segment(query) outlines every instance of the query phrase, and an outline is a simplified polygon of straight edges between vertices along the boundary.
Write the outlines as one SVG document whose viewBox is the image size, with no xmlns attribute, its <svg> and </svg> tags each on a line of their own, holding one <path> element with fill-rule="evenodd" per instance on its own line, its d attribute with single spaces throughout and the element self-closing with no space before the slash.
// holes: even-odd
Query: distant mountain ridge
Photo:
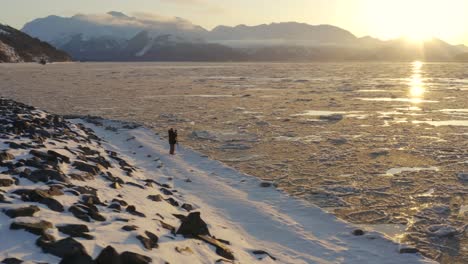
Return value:
<svg viewBox="0 0 468 264">
<path fill-rule="evenodd" d="M 62 51 L 58 50 L 49 44 L 41 41 L 39 39 L 33 38 L 24 33 L 9 26 L 0 24 L 0 63 L 5 62 L 36 62 L 43 60 L 51 62 L 56 61 L 70 61 L 71 59 L 69 55 Z"/>
<path fill-rule="evenodd" d="M 66 51 L 78 60 L 105 61 L 179 61 L 183 60 L 204 61 L 320 61 L 343 60 L 388 60 L 392 61 L 422 59 L 430 61 L 447 61 L 460 60 L 468 50 L 464 45 L 455 46 L 436 39 L 423 43 L 412 43 L 404 39 L 385 41 L 370 37 L 358 38 L 349 31 L 330 25 L 309 25 L 304 23 L 290 22 L 265 24 L 254 26 L 240 25 L 233 27 L 219 26 L 210 31 L 181 18 L 168 18 L 145 14 L 130 16 L 120 12 L 112 11 L 102 15 L 77 15 L 70 17 L 51 16 L 34 20 L 26 24 L 22 30 L 27 33 Z"/>
</svg>

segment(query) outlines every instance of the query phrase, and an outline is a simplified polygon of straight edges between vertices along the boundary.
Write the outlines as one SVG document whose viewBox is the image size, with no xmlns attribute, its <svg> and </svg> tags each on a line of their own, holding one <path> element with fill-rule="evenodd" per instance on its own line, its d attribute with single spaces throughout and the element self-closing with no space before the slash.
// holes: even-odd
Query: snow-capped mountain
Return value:
<svg viewBox="0 0 468 264">
<path fill-rule="evenodd" d="M 446 61 L 465 59 L 468 48 L 462 45 L 454 46 L 437 39 L 430 40 L 424 43 L 416 43 L 403 39 L 384 41 L 370 37 L 358 38 L 348 31 L 331 25 L 311 25 L 295 22 L 275 23 L 252 26 L 241 25 L 233 27 L 219 26 L 210 31 L 179 17 L 170 18 L 141 13 L 130 16 L 117 11 L 112 11 L 102 15 L 87 15 L 81 14 L 70 17 L 51 16 L 34 20 L 26 24 L 22 30 L 67 52 L 76 60 L 99 61 L 262 61 L 297 61 L 386 60 L 395 61 L 420 59 L 430 61 Z"/>
</svg>

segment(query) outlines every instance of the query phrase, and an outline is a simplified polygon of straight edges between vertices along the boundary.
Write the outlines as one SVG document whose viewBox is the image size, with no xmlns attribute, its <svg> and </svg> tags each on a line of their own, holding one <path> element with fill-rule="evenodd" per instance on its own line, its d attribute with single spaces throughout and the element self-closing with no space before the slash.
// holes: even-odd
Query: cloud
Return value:
<svg viewBox="0 0 468 264">
<path fill-rule="evenodd" d="M 212 13 L 218 13 L 223 12 L 226 10 L 224 8 L 218 5 L 216 5 L 211 2 L 207 0 L 161 0 L 159 1 L 174 5 L 182 5 L 194 8 L 201 9 L 202 9 L 207 12 Z"/>
</svg>

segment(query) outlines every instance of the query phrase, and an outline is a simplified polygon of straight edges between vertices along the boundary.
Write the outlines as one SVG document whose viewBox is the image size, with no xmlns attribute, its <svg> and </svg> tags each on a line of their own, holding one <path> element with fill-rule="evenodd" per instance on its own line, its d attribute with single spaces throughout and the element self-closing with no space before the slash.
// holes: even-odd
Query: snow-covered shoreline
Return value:
<svg viewBox="0 0 468 264">
<path fill-rule="evenodd" d="M 0 261 L 5 258 L 15 258 L 31 261 L 59 262 L 60 258 L 42 253 L 40 248 L 35 245 L 37 236 L 23 231 L 10 230 L 11 223 L 20 220 L 24 222 L 48 220 L 56 227 L 66 223 L 75 224 L 85 223 L 68 211 L 77 198 L 71 191 L 78 186 L 95 188 L 102 203 L 94 205 L 106 220 L 88 222 L 89 232 L 95 239 L 74 238 L 81 243 L 92 259 L 98 258 L 104 248 L 111 246 L 119 252 L 128 251 L 152 258 L 153 263 L 213 263 L 225 258 L 221 257 L 216 247 L 197 239 L 186 239 L 169 231 L 169 225 L 178 229 L 182 222 L 173 215 L 187 215 L 189 210 L 180 207 L 182 203 L 190 204 L 206 223 L 211 235 L 220 241 L 228 240 L 230 245 L 225 245 L 235 257 L 234 263 L 431 263 L 419 254 L 400 254 L 404 247 L 387 239 L 379 233 L 366 231 L 364 235 L 354 236 L 355 227 L 316 207 L 293 198 L 271 186 L 261 188 L 259 179 L 239 172 L 190 149 L 179 147 L 176 156 L 169 156 L 166 140 L 157 137 L 151 129 L 116 121 L 86 118 L 60 122 L 81 137 L 77 141 L 46 136 L 43 145 L 38 151 L 54 150 L 61 155 L 70 156 L 72 164 L 80 155 L 71 155 L 87 147 L 98 152 L 97 156 L 109 160 L 112 166 L 83 182 L 72 179 L 62 184 L 52 181 L 53 186 L 62 186 L 63 193 L 53 197 L 66 208 L 63 212 L 52 211 L 44 202 L 35 205 L 41 209 L 34 217 L 11 218 L 0 212 L 0 235 L 11 239 L 0 241 Z M 28 148 L 11 149 L 11 142 L 28 144 L 29 139 L 2 131 L 1 148 L 14 156 L 14 160 L 8 162 L 15 165 L 1 164 L 3 172 L 8 166 L 8 173 L 1 173 L 1 178 L 14 180 L 9 186 L 0 187 L 0 192 L 7 203 L 0 203 L 0 208 L 4 210 L 33 204 L 12 193 L 20 188 L 27 189 L 50 187 L 51 181 L 33 183 L 31 176 L 22 177 L 25 168 L 35 169 L 28 166 L 17 166 L 21 159 L 28 160 L 33 156 Z M 153 249 L 145 249 L 137 236 L 152 240 L 144 230 L 156 233 L 159 238 L 158 247 Z M 57 158 L 56 168 L 62 170 L 65 176 L 78 172 L 75 166 Z M 110 172 L 113 177 L 123 179 L 122 183 L 112 188 L 103 172 Z M 135 206 L 136 210 L 123 209 L 124 205 L 114 201 L 117 196 Z M 59 240 L 68 237 L 53 228 L 47 228 L 47 234 L 55 236 Z M 121 229 L 120 225 L 137 226 L 136 230 L 128 232 Z M 96 165 L 95 155 L 85 155 L 88 163 Z M 33 109 L 38 118 L 47 118 L 47 113 Z M 157 202 L 147 199 L 150 195 L 157 200 L 163 197 L 167 202 Z M 46 128 L 61 133 L 54 126 Z M 123 217 L 130 222 L 119 222 Z M 86 134 L 87 128 L 95 132 Z M 138 212 L 143 213 L 145 217 L 138 216 Z M 4 128 L 10 127 L 5 121 Z M 154 183 L 143 186 L 144 182 Z M 118 159 L 112 158 L 114 152 Z M 125 163 L 115 162 L 123 159 Z M 84 194 L 77 194 L 82 199 Z"/>
</svg>

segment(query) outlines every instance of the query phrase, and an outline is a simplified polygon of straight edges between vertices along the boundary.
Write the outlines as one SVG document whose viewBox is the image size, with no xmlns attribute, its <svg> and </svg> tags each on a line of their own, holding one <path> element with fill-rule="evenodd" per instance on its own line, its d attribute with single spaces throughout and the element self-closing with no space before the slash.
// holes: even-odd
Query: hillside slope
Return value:
<svg viewBox="0 0 468 264">
<path fill-rule="evenodd" d="M 37 62 L 43 59 L 50 62 L 56 62 L 69 61 L 72 59 L 65 52 L 58 50 L 49 44 L 41 41 L 11 27 L 0 24 L 0 62 Z"/>
</svg>

